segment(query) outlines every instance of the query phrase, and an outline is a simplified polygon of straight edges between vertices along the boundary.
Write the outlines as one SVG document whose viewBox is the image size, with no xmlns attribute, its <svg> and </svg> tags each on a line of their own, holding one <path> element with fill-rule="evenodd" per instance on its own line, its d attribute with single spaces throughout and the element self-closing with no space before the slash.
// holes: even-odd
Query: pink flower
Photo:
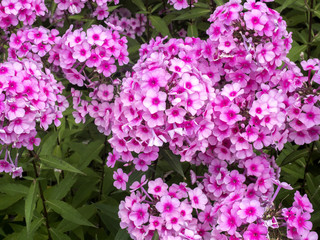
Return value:
<svg viewBox="0 0 320 240">
<path fill-rule="evenodd" d="M 149 214 L 148 212 L 149 206 L 148 204 L 134 203 L 131 209 L 131 211 L 129 215 L 129 219 L 135 224 L 135 226 L 139 227 L 143 224 L 147 222 L 148 222 L 149 218 Z"/>
<path fill-rule="evenodd" d="M 238 121 L 242 120 L 242 116 L 237 114 L 241 111 L 240 110 L 238 106 L 233 104 L 229 108 L 227 107 L 223 109 L 220 115 L 220 119 L 225 122 L 229 125 L 233 125 Z"/>
<path fill-rule="evenodd" d="M 297 233 L 301 235 L 308 233 L 312 228 L 312 223 L 309 221 L 308 221 L 311 217 L 310 213 L 306 212 L 299 211 L 294 220 L 292 224 L 297 230 Z"/>
<path fill-rule="evenodd" d="M 155 205 L 156 209 L 160 212 L 161 216 L 165 217 L 169 217 L 174 215 L 177 214 L 178 209 L 180 205 L 180 201 L 178 199 L 169 197 L 170 196 L 163 196 L 159 199 L 161 200 Z"/>
<path fill-rule="evenodd" d="M 205 194 L 204 194 L 200 188 L 196 188 L 193 190 L 191 190 L 188 192 L 189 198 L 191 202 L 191 206 L 196 209 L 199 209 L 204 210 L 206 205 L 208 201 L 208 199 Z"/>
<path fill-rule="evenodd" d="M 244 93 L 244 89 L 242 89 L 240 84 L 238 83 L 232 83 L 234 84 L 229 84 L 225 85 L 221 93 L 221 95 L 223 95 L 229 98 L 230 100 L 231 101 L 237 97 Z"/>
<path fill-rule="evenodd" d="M 120 167 L 118 170 L 114 172 L 113 177 L 114 181 L 115 180 L 113 184 L 117 189 L 122 189 L 124 192 L 126 189 L 126 184 L 128 181 L 128 175 L 125 173 L 123 171 Z"/>
<path fill-rule="evenodd" d="M 168 185 L 164 183 L 162 179 L 160 178 L 158 178 L 153 181 L 149 181 L 148 186 L 148 193 L 154 195 L 161 197 L 166 195 L 167 193 Z"/>
<path fill-rule="evenodd" d="M 295 200 L 293 204 L 294 207 L 301 208 L 305 211 L 309 212 L 309 213 L 313 212 L 312 204 L 310 202 L 306 194 L 303 197 L 301 196 L 299 191 L 296 191 L 294 196 L 294 200 Z"/>
<path fill-rule="evenodd" d="M 104 41 L 107 37 L 107 35 L 100 26 L 98 26 L 94 25 L 94 26 L 88 29 L 87 32 L 87 39 L 88 43 L 92 45 L 97 44 L 95 45 L 102 46 L 104 42 Z"/>
<path fill-rule="evenodd" d="M 12 172 L 13 167 L 12 166 L 11 164 L 4 160 L 0 160 L 0 172 L 5 172 L 7 173 Z"/>
<path fill-rule="evenodd" d="M 146 94 L 146 98 L 144 99 L 143 104 L 148 110 L 149 108 L 150 113 L 153 114 L 159 111 L 164 111 L 166 108 L 165 102 L 167 97 L 167 94 L 161 91 L 158 92 L 152 89 L 149 89 Z"/>
<path fill-rule="evenodd" d="M 243 239 L 258 240 L 267 240 L 268 238 L 267 239 L 268 230 L 265 226 L 256 224 L 250 224 L 247 230 L 246 232 L 245 230 L 243 237 L 245 238 Z"/>
<path fill-rule="evenodd" d="M 231 235 L 235 233 L 238 226 L 239 227 L 241 224 L 241 220 L 233 210 L 231 210 L 231 212 L 222 212 L 218 219 L 218 229 L 222 231 L 226 231 Z"/>
<path fill-rule="evenodd" d="M 86 61 L 91 55 L 91 46 L 85 41 L 84 43 L 83 41 L 81 45 L 77 45 L 74 47 L 74 51 L 72 55 L 74 59 L 76 59 L 82 62 Z"/>
<path fill-rule="evenodd" d="M 245 219 L 248 223 L 251 223 L 257 220 L 257 218 L 259 218 L 263 216 L 264 210 L 260 205 L 259 201 L 255 200 L 243 199 L 239 205 L 240 209 L 237 213 L 241 219 Z"/>
<path fill-rule="evenodd" d="M 249 29 L 260 31 L 262 30 L 264 26 L 268 21 L 268 20 L 267 16 L 260 11 L 255 9 L 251 10 L 253 11 L 249 11 L 244 14 L 244 19 L 246 23 L 246 27 Z"/>
</svg>

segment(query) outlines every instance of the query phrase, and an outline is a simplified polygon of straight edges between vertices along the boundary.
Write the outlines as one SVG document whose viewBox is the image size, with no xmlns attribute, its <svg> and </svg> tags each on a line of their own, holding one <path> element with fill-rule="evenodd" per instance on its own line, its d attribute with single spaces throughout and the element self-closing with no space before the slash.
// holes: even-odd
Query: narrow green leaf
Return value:
<svg viewBox="0 0 320 240">
<path fill-rule="evenodd" d="M 77 224 L 68 220 L 64 219 L 57 225 L 59 226 L 56 227 L 58 231 L 63 232 L 72 231 L 75 229 L 82 229 L 82 227 L 79 228 L 79 224 Z M 96 215 L 97 211 L 96 212 L 96 208 L 93 204 L 91 205 L 85 205 L 82 207 L 77 209 L 80 214 L 87 219 L 89 219 L 95 215 Z M 116 226 L 119 227 L 119 226 L 120 225 Z"/>
<path fill-rule="evenodd" d="M 198 37 L 198 31 L 197 27 L 195 23 L 189 23 L 187 31 L 187 35 L 190 37 Z"/>
<path fill-rule="evenodd" d="M 28 234 L 30 231 L 31 222 L 33 217 L 33 212 L 35 208 L 37 196 L 37 192 L 38 188 L 37 189 L 38 182 L 34 180 L 31 185 L 29 189 L 28 194 L 25 201 L 25 218 L 27 229 Z"/>
<path fill-rule="evenodd" d="M 157 9 L 163 5 L 163 3 L 159 3 L 153 7 L 151 11 L 151 13 L 155 12 Z"/>
<path fill-rule="evenodd" d="M 70 164 L 59 158 L 52 156 L 42 156 L 44 157 L 40 157 L 41 163 L 42 163 L 49 167 L 61 170 L 69 171 L 72 172 L 82 174 L 84 175 L 84 173 Z"/>
<path fill-rule="evenodd" d="M 152 240 L 159 240 L 159 235 L 157 231 L 155 231 L 153 236 Z"/>
<path fill-rule="evenodd" d="M 121 5 L 123 4 L 117 4 L 119 5 L 112 6 L 108 6 L 108 12 L 112 12 L 116 9 L 123 6 Z"/>
<path fill-rule="evenodd" d="M 139 9 L 145 11 L 146 11 L 146 8 L 142 0 L 132 0 L 132 4 L 133 3 L 137 6 L 138 6 Z"/>
<path fill-rule="evenodd" d="M 174 170 L 178 173 L 185 179 L 185 177 L 180 160 L 178 156 L 174 155 L 171 151 L 165 149 L 160 152 L 162 153 L 165 160 L 172 166 L 173 170 Z"/>
<path fill-rule="evenodd" d="M 206 19 L 210 14 L 210 9 L 208 8 L 194 8 L 175 18 L 174 20 L 184 20 L 195 19 L 197 18 L 206 16 Z"/>
<path fill-rule="evenodd" d="M 158 32 L 160 32 L 165 38 L 165 36 L 169 36 L 171 39 L 171 35 L 168 27 L 165 21 L 161 18 L 160 17 L 151 15 L 150 17 L 149 17 L 152 24 Z"/>
<path fill-rule="evenodd" d="M 11 183 L 0 184 L 0 192 L 5 193 L 9 195 L 14 195 L 18 194 L 27 195 L 28 193 L 28 187 L 24 186 L 26 185 Z"/>
<path fill-rule="evenodd" d="M 51 226 L 50 231 L 52 235 L 53 240 L 71 240 L 71 238 L 58 230 L 56 228 L 52 228 Z"/>
<path fill-rule="evenodd" d="M 219 6 L 223 5 L 224 3 L 224 1 L 222 0 L 214 0 L 215 3 Z"/>
<path fill-rule="evenodd" d="M 309 149 L 304 149 L 296 151 L 295 151 L 291 153 L 284 159 L 280 165 L 280 167 L 286 165 L 290 163 L 292 163 L 301 158 L 307 156 L 307 155 L 309 151 Z"/>
<path fill-rule="evenodd" d="M 91 223 L 84 217 L 79 213 L 79 211 L 74 208 L 70 205 L 62 201 L 56 200 L 50 200 L 46 201 L 51 208 L 65 219 L 76 224 L 81 225 L 95 227 L 92 223 Z"/>
</svg>

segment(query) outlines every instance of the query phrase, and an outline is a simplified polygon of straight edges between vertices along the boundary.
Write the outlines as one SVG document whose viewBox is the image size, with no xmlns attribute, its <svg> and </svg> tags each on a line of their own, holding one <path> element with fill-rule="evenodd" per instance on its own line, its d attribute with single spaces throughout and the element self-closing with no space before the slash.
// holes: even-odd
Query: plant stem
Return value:
<svg viewBox="0 0 320 240">
<path fill-rule="evenodd" d="M 308 50 L 307 55 L 309 60 L 311 53 L 311 47 L 312 31 L 312 16 L 313 2 L 315 1 L 311 0 L 311 2 L 309 12 L 309 18 L 308 20 L 309 24 L 308 43 L 309 43 L 308 46 Z"/>
<path fill-rule="evenodd" d="M 312 31 L 312 15 L 313 5 L 314 1 L 312 0 L 311 1 L 310 8 L 308 9 L 309 11 L 309 20 L 308 18 L 309 22 L 309 29 L 308 36 L 309 34 L 308 39 L 308 46 L 307 55 L 308 59 L 310 58 L 311 54 L 311 47 Z M 309 73 L 308 78 L 308 85 L 311 86 L 311 76 Z"/>
<path fill-rule="evenodd" d="M 48 214 L 45 202 L 44 193 L 43 195 L 43 190 L 40 183 L 38 184 L 39 188 L 40 196 L 42 201 L 44 214 L 46 226 L 48 234 L 48 239 L 51 240 L 52 240 L 51 234 L 50 231 L 50 227 L 48 218 Z M 32 161 L 35 174 L 37 180 L 39 178 L 39 174 L 38 173 L 36 164 L 35 159 L 39 159 L 39 157 L 35 152 L 31 151 L 30 151 L 34 157 Z"/>
<path fill-rule="evenodd" d="M 308 169 L 310 164 L 311 158 L 313 152 L 314 146 L 314 141 L 311 145 L 311 149 L 310 149 L 308 158 L 306 162 L 306 166 L 305 168 L 303 182 L 301 188 L 301 189 L 304 195 L 305 191 L 306 177 L 307 172 L 308 174 Z"/>
<path fill-rule="evenodd" d="M 149 43 L 150 39 L 150 29 L 149 14 L 149 9 L 148 0 L 146 0 L 146 10 L 148 11 L 147 16 L 147 21 L 146 25 L 147 29 L 147 43 Z"/>
</svg>

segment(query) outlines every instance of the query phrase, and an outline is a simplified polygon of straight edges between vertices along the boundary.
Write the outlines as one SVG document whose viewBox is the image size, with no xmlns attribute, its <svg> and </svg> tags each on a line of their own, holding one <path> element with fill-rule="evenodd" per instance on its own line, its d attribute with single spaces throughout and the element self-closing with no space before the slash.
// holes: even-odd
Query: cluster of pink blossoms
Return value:
<svg viewBox="0 0 320 240">
<path fill-rule="evenodd" d="M 286 183 L 279 183 L 279 172 L 273 159 L 268 159 L 262 152 L 262 148 L 269 147 L 281 150 L 286 142 L 293 141 L 299 145 L 318 140 L 320 132 L 320 109 L 316 103 L 319 99 L 319 94 L 310 87 L 311 83 L 319 81 L 319 61 L 314 59 L 302 62 L 303 69 L 309 72 L 309 77 L 304 77 L 299 68 L 286 57 L 291 47 L 291 34 L 286 31 L 286 24 L 278 13 L 268 8 L 265 3 L 249 0 L 242 6 L 241 1 L 235 0 L 217 8 L 210 18 L 212 23 L 208 31 L 209 39 L 205 41 L 195 38 L 165 40 L 158 38 L 142 46 L 139 59 L 132 72 L 122 80 L 122 86 L 119 96 L 115 98 L 113 113 L 114 122 L 111 128 L 113 135 L 109 141 L 114 150 L 109 156 L 107 165 L 113 167 L 116 161 L 126 162 L 126 166 L 133 165 L 136 170 L 146 171 L 151 162 L 157 159 L 159 148 L 167 144 L 172 152 L 181 156 L 181 160 L 208 167 L 208 173 L 204 175 L 202 183 L 198 182 L 199 196 L 195 199 L 206 199 L 204 205 L 199 208 L 192 206 L 193 199 L 189 196 L 177 197 L 179 189 L 174 185 L 172 192 L 167 191 L 168 186 L 161 183 L 158 188 L 165 187 L 164 195 L 156 195 L 149 186 L 148 193 L 143 187 L 144 181 L 136 184 L 142 192 L 133 194 L 120 204 L 120 214 L 122 227 L 127 229 L 134 239 L 150 239 L 156 229 L 162 239 L 242 239 L 267 239 L 269 228 L 288 227 L 287 237 L 291 239 L 317 239 L 317 234 L 311 231 L 310 210 L 291 208 L 295 211 L 290 215 L 290 210 L 277 212 L 273 205 L 273 201 L 280 188 L 292 189 Z M 187 225 L 183 215 L 179 214 L 181 202 L 191 205 L 190 211 L 199 214 L 199 209 L 206 212 L 206 206 L 211 220 L 205 221 L 190 219 Z M 121 169 L 114 173 L 115 187 L 125 190 L 128 177 Z M 164 214 L 163 205 L 169 201 L 176 210 L 172 215 Z M 296 200 L 311 206 L 306 196 L 302 197 L 296 192 Z M 274 184 L 279 186 L 274 194 Z M 261 152 L 258 157 L 254 151 Z M 313 78 L 310 71 L 315 71 Z"/>
<path fill-rule="evenodd" d="M 54 29 L 50 30 L 40 26 L 41 27 L 29 28 L 20 28 L 17 32 L 10 35 L 9 45 L 10 47 L 8 51 L 9 57 L 13 59 L 22 58 L 26 58 L 33 59 L 41 63 L 41 58 L 45 56 L 60 39 L 58 30 Z"/>
<path fill-rule="evenodd" d="M 281 188 L 293 190 L 288 184 L 278 182 L 279 170 L 276 166 L 274 159 L 269 159 L 266 154 L 261 153 L 261 155 L 243 160 L 236 161 L 238 168 L 231 167 L 227 162 L 212 157 L 208 167 L 208 172 L 202 177 L 191 172 L 192 185 L 196 183 L 197 187 L 193 189 L 189 188 L 186 183 L 174 184 L 170 187 L 160 178 L 147 182 L 143 176 L 140 182 L 134 182 L 130 187 L 132 194 L 120 203 L 119 214 L 121 221 L 120 226 L 127 229 L 133 239 L 151 239 L 156 231 L 161 239 L 179 240 L 186 239 L 220 239 L 224 240 L 231 239 L 265 240 L 278 236 L 276 229 L 285 227 L 289 239 L 318 240 L 318 234 L 311 231 L 310 213 L 313 211 L 312 206 L 306 195 L 302 197 L 299 192 L 295 192 L 295 201 L 290 209 L 276 209 L 273 202 Z M 115 175 L 115 186 L 125 190 L 128 177 L 120 168 Z M 278 186 L 274 193 L 274 184 Z M 148 182 L 148 189 L 143 187 Z"/>
<path fill-rule="evenodd" d="M 62 93 L 64 88 L 61 82 L 57 82 L 49 70 L 42 71 L 42 64 L 33 60 L 24 58 L 21 60 L 11 60 L 1 64 L 0 65 L 0 143 L 6 150 L 6 157 L 1 162 L 2 169 L 6 164 L 5 172 L 14 172 L 17 162 L 8 164 L 7 160 L 11 158 L 8 146 L 10 145 L 13 148 L 19 148 L 23 146 L 32 151 L 34 145 L 39 145 L 40 139 L 36 137 L 36 123 L 38 122 L 42 129 L 46 130 L 53 121 L 57 127 L 60 123 L 59 118 L 62 118 L 62 112 L 68 107 L 68 103 Z"/>
<path fill-rule="evenodd" d="M 166 142 L 174 153 L 181 156 L 181 160 L 200 164 L 204 161 L 206 149 L 212 149 L 218 159 L 225 160 L 231 163 L 236 159 L 244 159 L 253 155 L 253 149 L 261 149 L 270 146 L 281 150 L 288 140 L 300 145 L 318 140 L 320 131 L 320 109 L 315 104 L 319 97 L 306 83 L 308 78 L 303 76 L 299 68 L 284 56 L 290 49 L 291 35 L 285 31 L 285 23 L 277 12 L 271 10 L 263 3 L 259 4 L 261 11 L 267 11 L 266 18 L 273 23 L 278 22 L 274 29 L 271 28 L 272 35 L 258 35 L 264 33 L 244 29 L 247 23 L 242 24 L 240 15 L 246 16 L 251 12 L 239 13 L 243 8 L 238 1 L 233 1 L 217 9 L 211 17 L 213 24 L 208 31 L 210 39 L 206 41 L 194 38 L 172 39 L 165 43 L 163 39 L 158 38 L 141 47 L 141 58 L 133 68 L 134 72 L 123 80 L 120 97 L 115 100 L 114 112 L 113 137 L 109 140 L 115 151 L 125 156 L 126 161 L 134 159 L 129 152 L 144 153 L 155 153 Z M 228 20 L 226 16 L 234 16 Z M 217 38 L 213 40 L 213 32 Z M 277 69 L 283 63 L 284 67 Z"/>
<path fill-rule="evenodd" d="M 0 4 L 0 27 L 5 30 L 11 26 L 15 26 L 21 21 L 25 27 L 27 25 L 32 25 L 35 21 L 37 16 L 44 16 L 48 10 L 45 5 L 44 0 L 2 0 Z"/>
<path fill-rule="evenodd" d="M 110 77 L 112 73 L 116 72 L 115 60 L 121 66 L 129 62 L 126 41 L 126 37 L 121 37 L 118 32 L 109 28 L 106 28 L 100 25 L 93 25 L 85 31 L 81 29 L 72 30 L 72 25 L 70 28 L 59 40 L 49 53 L 50 55 L 48 61 L 56 66 L 60 66 L 65 74 L 65 76 L 71 83 L 79 86 L 83 86 L 86 79 L 91 82 L 87 76 L 86 78 L 84 71 L 85 67 L 92 68 L 96 72 L 100 73 L 106 77 Z"/>
<path fill-rule="evenodd" d="M 71 1 L 67 0 L 55 0 L 53 1 L 57 4 L 57 8 L 61 11 L 65 11 L 66 9 L 71 14 L 79 14 L 86 4 L 90 5 L 87 0 L 75 0 Z M 96 9 L 93 14 L 94 16 L 98 16 L 98 20 L 102 20 L 108 16 L 108 3 L 112 2 L 112 1 L 116 4 L 118 4 L 120 0 L 95 0 L 91 1 L 97 5 Z M 104 16 L 104 18 L 100 19 L 101 16 Z"/>
<path fill-rule="evenodd" d="M 168 0 L 168 3 L 173 6 L 176 10 L 179 10 L 184 9 L 190 7 L 190 3 L 192 7 L 193 5 L 193 4 L 198 2 L 198 0 Z"/>
<path fill-rule="evenodd" d="M 147 18 L 145 15 L 136 13 L 135 17 L 131 17 L 131 13 L 128 9 L 124 8 L 121 8 L 114 10 L 110 16 L 109 17 L 107 21 L 116 26 L 121 27 L 120 33 L 126 36 L 134 39 L 136 35 L 138 36 L 142 36 L 142 35 L 145 31 L 147 22 Z"/>
<path fill-rule="evenodd" d="M 48 61 L 62 68 L 66 78 L 73 84 L 81 87 L 85 86 L 93 91 L 89 95 L 92 101 L 82 100 L 81 97 L 82 93 L 77 90 L 72 90 L 73 102 L 73 106 L 76 111 L 73 114 L 77 123 L 81 122 L 85 122 L 85 116 L 88 114 L 95 119 L 95 123 L 100 131 L 107 135 L 110 134 L 110 114 L 113 110 L 113 104 L 110 104 L 113 99 L 114 85 L 118 82 L 109 77 L 117 71 L 116 62 L 121 66 L 128 63 L 129 60 L 126 42 L 126 38 L 120 36 L 117 30 L 113 29 L 108 29 L 100 25 L 94 25 L 86 31 L 82 31 L 82 29 L 78 29 L 74 31 L 68 30 L 63 36 L 58 44 L 53 47 Z M 88 68 L 91 72 L 89 76 L 86 75 L 85 68 Z M 104 76 L 103 78 L 99 74 Z"/>
</svg>

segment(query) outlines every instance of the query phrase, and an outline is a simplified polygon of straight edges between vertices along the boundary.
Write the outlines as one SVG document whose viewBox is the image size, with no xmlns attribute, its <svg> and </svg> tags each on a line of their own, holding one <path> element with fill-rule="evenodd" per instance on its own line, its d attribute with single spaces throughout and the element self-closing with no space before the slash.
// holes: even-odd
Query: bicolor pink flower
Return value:
<svg viewBox="0 0 320 240">
<path fill-rule="evenodd" d="M 208 200 L 207 196 L 204 194 L 200 188 L 196 188 L 192 190 L 191 190 L 188 192 L 189 198 L 191 202 L 191 206 L 196 209 L 199 209 L 204 210 L 205 208 L 206 203 L 207 205 Z"/>
<path fill-rule="evenodd" d="M 247 222 L 251 223 L 257 220 L 257 218 L 259 218 L 263 216 L 264 210 L 260 205 L 259 201 L 255 200 L 243 199 L 239 205 L 240 209 L 237 213 L 241 219 L 245 219 Z"/>
<path fill-rule="evenodd" d="M 118 170 L 114 172 L 113 177 L 114 181 L 115 180 L 113 184 L 117 189 L 122 189 L 124 192 L 126 189 L 126 184 L 128 181 L 128 175 L 125 173 L 123 171 L 120 167 Z"/>
<path fill-rule="evenodd" d="M 153 114 L 159 111 L 164 111 L 166 108 L 166 102 L 167 94 L 161 91 L 158 92 L 152 89 L 149 89 L 146 94 L 146 98 L 144 99 L 143 104 L 150 112 L 152 114 Z"/>
<path fill-rule="evenodd" d="M 244 239 L 257 240 L 267 240 L 268 228 L 263 225 L 255 224 L 251 223 L 248 228 L 244 233 L 244 236 L 243 234 Z"/>
</svg>

